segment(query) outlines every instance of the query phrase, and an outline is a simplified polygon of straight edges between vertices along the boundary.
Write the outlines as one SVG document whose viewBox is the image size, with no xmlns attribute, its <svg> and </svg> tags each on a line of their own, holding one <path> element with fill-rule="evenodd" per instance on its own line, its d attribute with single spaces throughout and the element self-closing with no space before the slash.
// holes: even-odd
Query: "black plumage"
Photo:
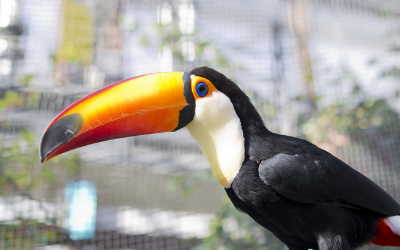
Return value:
<svg viewBox="0 0 400 250">
<path fill-rule="evenodd" d="M 292 250 L 297 249 L 323 248 L 328 249 L 353 249 L 372 241 L 376 234 L 378 219 L 396 215 L 400 215 L 400 207 L 398 203 L 376 184 L 346 164 L 329 153 L 304 140 L 292 137 L 280 135 L 273 133 L 266 128 L 260 116 L 249 99 L 240 89 L 237 85 L 220 73 L 207 67 L 203 67 L 193 70 L 191 74 L 203 77 L 211 81 L 217 89 L 229 97 L 241 122 L 245 140 L 245 159 L 239 172 L 232 184 L 226 191 L 236 208 L 248 214 L 261 225 L 270 230 Z"/>
</svg>

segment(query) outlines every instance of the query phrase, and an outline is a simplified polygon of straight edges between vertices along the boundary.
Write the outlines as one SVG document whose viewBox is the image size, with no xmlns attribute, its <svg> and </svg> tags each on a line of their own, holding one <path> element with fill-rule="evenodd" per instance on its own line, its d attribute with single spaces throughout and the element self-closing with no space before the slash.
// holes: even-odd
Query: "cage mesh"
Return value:
<svg viewBox="0 0 400 250">
<path fill-rule="evenodd" d="M 219 70 L 241 86 L 253 101 L 270 130 L 306 139 L 327 150 L 373 180 L 399 201 L 400 142 L 399 31 L 399 2 L 392 0 L 270 0 L 266 1 L 156 0 L 0 0 L 0 249 L 286 249 L 273 235 L 236 211 L 228 201 L 223 189 L 214 178 L 198 146 L 186 130 L 171 133 L 122 139 L 99 143 L 73 151 L 42 164 L 38 156 L 40 136 L 50 121 L 63 109 L 88 93 L 123 79 L 153 72 L 168 71 L 188 71 L 204 64 Z M 95 234 L 85 239 L 71 239 L 68 222 L 68 206 L 64 192 L 66 184 L 87 179 L 95 184 L 97 196 Z"/>
</svg>

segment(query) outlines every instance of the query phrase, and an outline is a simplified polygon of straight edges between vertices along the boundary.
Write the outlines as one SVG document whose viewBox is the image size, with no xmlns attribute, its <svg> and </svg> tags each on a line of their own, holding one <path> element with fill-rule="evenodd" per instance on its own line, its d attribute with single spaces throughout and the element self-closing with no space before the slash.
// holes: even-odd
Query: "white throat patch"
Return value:
<svg viewBox="0 0 400 250">
<path fill-rule="evenodd" d="M 196 100 L 195 115 L 193 121 L 186 126 L 193 138 L 198 142 L 203 153 L 206 157 L 216 178 L 224 188 L 229 188 L 239 171 L 244 159 L 245 153 L 243 132 L 240 120 L 235 111 L 232 103 L 226 95 L 220 92 L 216 91 L 209 96 Z"/>
</svg>

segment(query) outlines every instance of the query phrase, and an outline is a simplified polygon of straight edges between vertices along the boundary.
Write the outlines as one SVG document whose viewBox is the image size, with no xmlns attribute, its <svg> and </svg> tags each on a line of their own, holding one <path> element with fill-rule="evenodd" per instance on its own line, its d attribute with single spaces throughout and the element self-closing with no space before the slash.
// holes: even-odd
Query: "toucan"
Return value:
<svg viewBox="0 0 400 250">
<path fill-rule="evenodd" d="M 140 135 L 176 131 L 186 126 L 192 136 L 198 143 L 210 166 L 215 177 L 225 190 L 233 204 L 238 210 L 246 213 L 262 226 L 269 230 L 292 250 L 324 249 L 322 250 L 352 249 L 371 244 L 383 246 L 400 246 L 400 205 L 380 187 L 362 174 L 328 152 L 303 139 L 277 134 L 267 129 L 261 117 L 244 92 L 232 81 L 223 74 L 208 67 L 198 67 L 189 72 L 174 72 L 149 74 L 136 77 L 107 86 L 75 102 L 54 118 L 44 131 L 40 144 L 40 154 L 42 162 L 75 148 L 111 139 Z"/>
</svg>

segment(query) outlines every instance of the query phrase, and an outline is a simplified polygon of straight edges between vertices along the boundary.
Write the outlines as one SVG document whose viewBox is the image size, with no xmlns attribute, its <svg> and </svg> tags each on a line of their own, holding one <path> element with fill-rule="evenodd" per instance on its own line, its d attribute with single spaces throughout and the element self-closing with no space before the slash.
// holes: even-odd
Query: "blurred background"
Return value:
<svg viewBox="0 0 400 250">
<path fill-rule="evenodd" d="M 400 0 L 386 0 L 165 0 L 0 0 L 0 249 L 62 250 L 67 249 L 216 249 L 220 250 L 247 249 L 287 249 L 274 236 L 234 209 L 222 188 L 214 178 L 198 147 L 186 130 L 171 133 L 115 140 L 89 146 L 58 157 L 44 164 L 39 163 L 38 147 L 41 134 L 52 118 L 65 107 L 87 94 L 122 79 L 153 72 L 166 71 L 189 71 L 198 66 L 207 65 L 223 73 L 240 85 L 251 98 L 264 119 L 267 126 L 272 131 L 307 139 L 337 156 L 379 184 L 400 202 L 400 95 Z"/>
</svg>

